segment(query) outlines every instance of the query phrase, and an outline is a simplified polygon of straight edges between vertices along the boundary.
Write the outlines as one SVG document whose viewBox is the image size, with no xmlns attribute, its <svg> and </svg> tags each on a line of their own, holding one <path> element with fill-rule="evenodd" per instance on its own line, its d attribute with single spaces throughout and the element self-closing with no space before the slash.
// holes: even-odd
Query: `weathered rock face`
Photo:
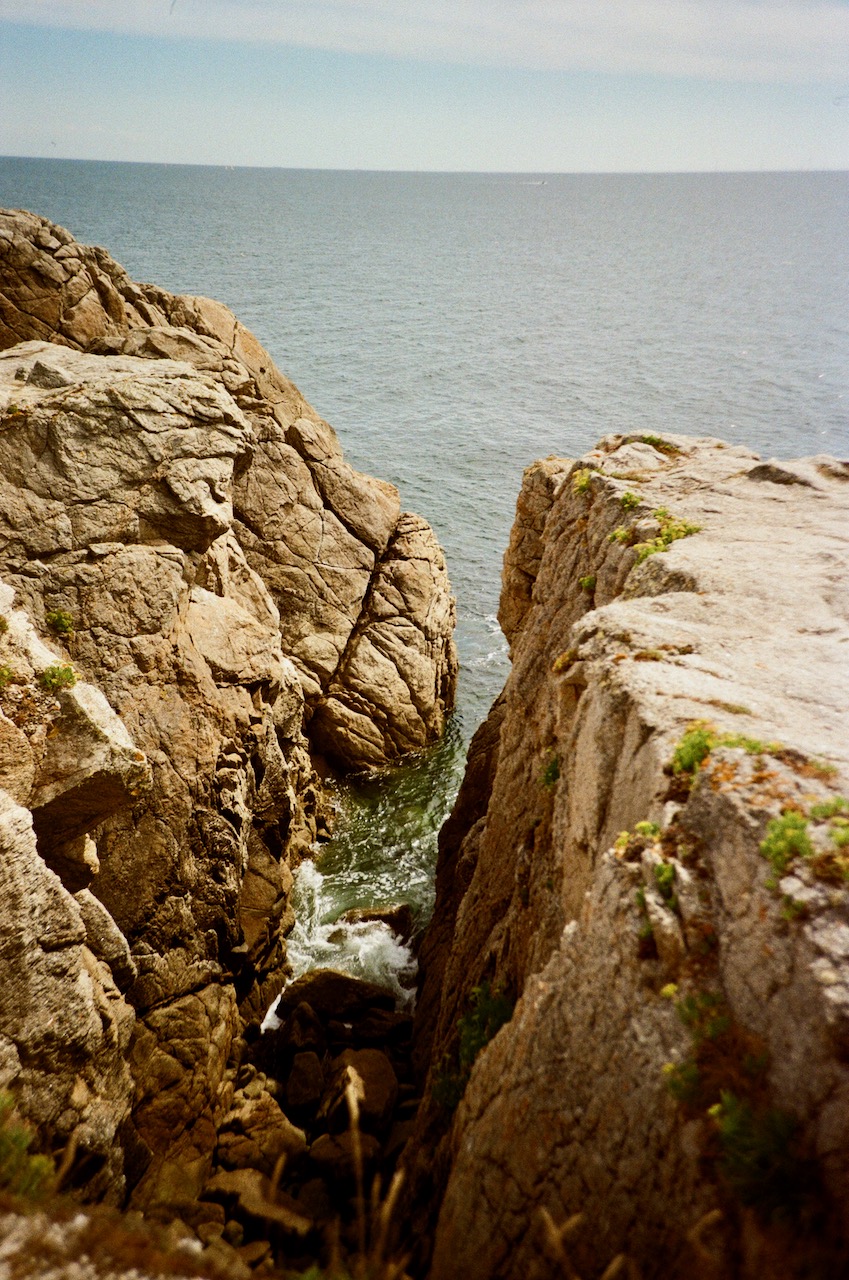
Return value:
<svg viewBox="0 0 849 1280">
<path fill-rule="evenodd" d="M 45 849 L 72 883 L 92 878 L 97 852 L 85 833 L 118 806 L 134 803 L 150 784 L 148 764 L 100 693 L 86 684 L 53 691 L 45 681 L 56 660 L 36 634 L 22 610 L 12 608 L 13 589 L 0 582 L 0 890 L 4 907 L 0 927 L 0 1088 L 14 1093 L 19 1114 L 38 1129 L 41 1145 L 49 1151 L 74 1151 L 70 1180 L 90 1196 L 119 1200 L 124 1190 L 124 1173 L 120 1137 L 130 1112 L 134 1084 L 125 1061 L 136 1017 L 121 993 L 134 981 L 135 969 L 125 941 L 105 908 L 83 887 L 74 896 L 40 856 Z"/>
<path fill-rule="evenodd" d="M 585 1227 L 564 1244 L 576 1270 L 597 1275 L 619 1251 L 631 1255 L 643 1275 L 798 1275 L 823 1242 L 847 1235 L 849 1123 L 849 895 L 845 849 L 849 786 L 849 613 L 845 588 L 849 567 L 849 467 L 824 458 L 768 465 L 744 449 L 672 436 L 661 444 L 611 436 L 579 463 L 550 459 L 528 469 L 505 567 L 501 614 L 514 664 L 504 694 L 473 749 L 473 768 L 442 841 L 434 925 L 423 949 L 424 981 L 417 1028 L 420 1056 L 433 1062 L 430 1085 L 456 1068 L 456 1023 L 472 1009 L 471 988 L 485 981 L 519 999 L 512 1017 L 477 1058 L 454 1121 L 432 1101 L 422 1113 L 408 1164 L 418 1190 L 445 1177 L 431 1276 L 512 1277 L 560 1272 L 553 1230 L 579 1211 Z M 701 764 L 675 752 L 694 722 L 702 722 L 688 742 Z M 781 847 L 768 862 L 761 845 L 769 831 Z M 783 1234 L 767 1222 L 782 1215 L 794 1225 Z M 806 840 L 795 844 L 786 833 L 800 827 Z"/>
<path fill-rule="evenodd" d="M 0 346 L 16 343 L 0 355 L 0 570 L 52 649 L 17 665 L 4 692 L 2 784 L 32 810 L 40 853 L 77 899 L 95 949 L 139 1014 L 130 1055 L 135 1083 L 132 1127 L 123 1127 L 136 1205 L 157 1212 L 193 1201 L 210 1173 L 219 1126 L 232 1103 L 232 1073 L 243 1047 L 242 1027 L 262 1015 L 284 979 L 290 867 L 315 839 L 321 803 L 307 732 L 326 754 L 351 769 L 386 763 L 437 738 L 452 704 L 455 676 L 453 605 L 442 555 L 425 522 L 401 513 L 395 488 L 356 472 L 344 462 L 338 440 L 224 306 L 136 285 L 103 251 L 78 245 L 67 233 L 28 213 L 0 213 Z M 70 667 L 91 683 L 62 694 L 63 731 L 50 734 L 30 711 L 32 675 L 50 665 Z"/>
<path fill-rule="evenodd" d="M 441 551 L 425 521 L 401 513 L 397 491 L 390 485 L 357 472 L 344 461 L 337 437 L 276 368 L 265 350 L 225 307 L 208 299 L 173 296 L 150 285 L 136 285 L 102 249 L 78 245 L 67 232 L 27 212 L 0 212 L 0 347 L 37 339 L 88 351 L 186 362 L 212 379 L 221 394 L 236 401 L 248 426 L 228 497 L 234 510 L 227 516 L 250 565 L 259 574 L 279 609 L 282 647 L 298 668 L 310 709 L 319 708 L 321 748 L 350 769 L 389 763 L 438 739 L 452 705 L 456 680 L 456 655 L 453 643 L 454 605 Z M 216 518 L 215 477 L 205 500 L 185 488 L 196 480 L 191 454 L 173 461 L 154 505 L 168 509 L 171 526 L 185 499 L 192 510 L 183 516 L 211 531 Z M 59 356 L 26 371 L 31 385 L 64 386 Z"/>
</svg>

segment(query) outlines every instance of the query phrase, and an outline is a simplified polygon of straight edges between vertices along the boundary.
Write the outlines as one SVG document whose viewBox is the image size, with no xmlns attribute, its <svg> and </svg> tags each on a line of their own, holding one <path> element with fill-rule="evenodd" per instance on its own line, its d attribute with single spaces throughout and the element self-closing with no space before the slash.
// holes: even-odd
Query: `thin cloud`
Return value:
<svg viewBox="0 0 849 1280">
<path fill-rule="evenodd" d="M 0 21 L 52 27 L 191 38 L 274 43 L 341 52 L 456 63 L 554 70 L 653 74 L 750 81 L 807 82 L 844 82 L 849 61 L 849 5 L 834 0 L 606 0 L 602 4 L 576 0 L 418 0 L 415 10 L 408 0 L 178 0 L 0 0 Z"/>
</svg>

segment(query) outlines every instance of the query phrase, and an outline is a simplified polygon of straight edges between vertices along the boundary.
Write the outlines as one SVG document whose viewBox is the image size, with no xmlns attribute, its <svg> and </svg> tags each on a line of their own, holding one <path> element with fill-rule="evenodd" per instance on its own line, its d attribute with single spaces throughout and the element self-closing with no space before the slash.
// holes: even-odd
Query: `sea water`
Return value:
<svg viewBox="0 0 849 1280">
<path fill-rule="evenodd" d="M 507 676 L 506 647 L 496 622 L 501 564 L 524 466 L 544 454 L 577 456 L 608 431 L 673 431 L 720 437 L 778 458 L 821 452 L 849 454 L 849 174 L 839 172 L 675 175 L 403 174 L 141 165 L 0 158 L 0 205 L 32 209 L 67 227 L 80 241 L 103 244 L 133 276 L 177 292 L 202 293 L 224 301 L 268 348 L 276 362 L 338 431 L 350 462 L 399 486 L 404 506 L 429 518 L 445 550 L 458 605 L 457 639 L 462 664 L 457 715 L 444 745 L 397 773 L 337 792 L 337 836 L 300 875 L 291 953 L 298 970 L 328 962 L 370 975 L 408 981 L 410 958 L 384 926 L 338 927 L 336 918 L 349 907 L 410 901 L 421 925 L 432 908 L 436 834 L 457 789 L 466 742 Z"/>
</svg>

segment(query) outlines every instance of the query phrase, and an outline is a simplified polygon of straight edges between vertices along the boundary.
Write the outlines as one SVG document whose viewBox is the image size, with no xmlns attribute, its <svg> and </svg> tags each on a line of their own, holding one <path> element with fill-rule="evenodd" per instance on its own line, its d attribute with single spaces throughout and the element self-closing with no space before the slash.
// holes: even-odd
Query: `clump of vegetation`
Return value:
<svg viewBox="0 0 849 1280">
<path fill-rule="evenodd" d="M 640 436 L 640 442 L 647 444 L 668 456 L 678 455 L 682 452 L 680 448 L 672 443 L 654 434 L 645 434 Z"/>
<path fill-rule="evenodd" d="M 796 856 L 810 858 L 815 852 L 808 833 L 809 820 L 796 810 L 785 809 L 779 817 L 771 820 L 768 825 L 766 835 L 760 846 L 760 852 L 770 863 L 774 874 L 770 883 L 772 888 Z"/>
<path fill-rule="evenodd" d="M 849 802 L 842 796 L 836 796 L 826 801 L 815 804 L 810 808 L 810 818 L 820 821 L 836 818 L 842 815 L 849 814 Z"/>
<path fill-rule="evenodd" d="M 670 910 L 677 911 L 678 904 L 675 892 L 675 866 L 671 863 L 663 862 L 655 865 L 654 872 L 655 881 L 659 892 Z"/>
<path fill-rule="evenodd" d="M 559 779 L 560 775 L 560 762 L 559 755 L 552 751 L 541 775 L 541 784 L 547 788 L 553 787 Z"/>
<path fill-rule="evenodd" d="M 763 1218 L 771 1221 L 791 1219 L 798 1216 L 808 1194 L 809 1178 L 796 1150 L 795 1139 L 799 1125 L 794 1117 L 776 1108 L 754 1109 L 750 1102 L 728 1090 L 722 1090 L 719 1101 L 708 1110 L 717 1127 L 720 1148 L 719 1171 L 731 1190 L 742 1203 L 756 1209 Z"/>
<path fill-rule="evenodd" d="M 11 683 L 14 674 L 12 668 L 6 664 L 0 664 L 0 690 L 4 689 Z"/>
<path fill-rule="evenodd" d="M 635 536 L 633 529 L 623 526 L 619 526 L 608 535 L 608 541 L 620 543 L 622 545 L 631 545 Z"/>
<path fill-rule="evenodd" d="M 661 829 L 659 824 L 647 821 L 642 821 L 637 823 L 634 830 L 636 835 L 646 838 L 652 839 L 660 835 Z"/>
<path fill-rule="evenodd" d="M 777 754 L 783 750 L 782 744 L 771 741 L 767 742 L 737 733 L 719 733 L 713 725 L 705 721 L 696 721 L 691 723 L 674 751 L 671 764 L 672 771 L 676 776 L 684 774 L 694 775 L 713 749 L 721 746 L 745 750 L 750 755 Z"/>
<path fill-rule="evenodd" d="M 47 1156 L 30 1154 L 29 1150 L 35 1134 L 17 1117 L 14 1100 L 8 1093 L 0 1092 L 0 1189 L 15 1196 L 30 1200 L 38 1200 L 47 1195 L 53 1188 L 55 1173 L 53 1161 Z"/>
<path fill-rule="evenodd" d="M 453 1111 L 463 1096 L 474 1062 L 481 1051 L 503 1025 L 510 1021 L 513 1013 L 513 1002 L 503 989 L 491 989 L 489 981 L 485 981 L 471 991 L 468 1011 L 457 1021 L 458 1043 L 455 1061 L 445 1060 L 435 1078 L 432 1090 L 434 1101 L 448 1111 Z"/>
<path fill-rule="evenodd" d="M 66 611 L 61 609 L 57 609 L 47 613 L 45 620 L 48 627 L 56 636 L 72 636 L 74 632 L 74 621 L 72 615 Z"/>
<path fill-rule="evenodd" d="M 572 478 L 572 484 L 573 492 L 579 496 L 588 496 L 590 492 L 591 486 L 592 469 L 588 468 L 581 468 L 575 472 Z"/>
<path fill-rule="evenodd" d="M 642 501 L 641 497 L 631 491 L 627 491 L 619 497 L 622 508 L 627 511 L 632 510 L 639 506 Z"/>
<path fill-rule="evenodd" d="M 701 526 L 673 517 L 665 507 L 656 508 L 652 513 L 660 526 L 660 533 L 655 538 L 635 544 L 635 548 L 637 555 L 636 563 L 640 564 L 651 555 L 661 552 L 665 552 L 673 542 L 694 534 L 700 531 Z"/>
<path fill-rule="evenodd" d="M 596 575 L 592 574 L 579 578 L 579 585 L 582 591 L 590 593 L 594 591 L 596 586 Z"/>
<path fill-rule="evenodd" d="M 0 636 L 5 635 L 8 631 L 8 626 L 9 626 L 7 618 L 4 616 L 0 615 Z"/>
<path fill-rule="evenodd" d="M 687 774 L 694 775 L 709 754 L 716 741 L 716 736 L 712 726 L 701 720 L 691 724 L 676 747 L 671 762 L 672 771 L 674 775 Z"/>
<path fill-rule="evenodd" d="M 73 687 L 76 683 L 76 674 L 71 664 L 53 664 L 39 674 L 39 682 L 44 689 L 49 692 L 56 692 L 60 690 Z"/>
<path fill-rule="evenodd" d="M 558 655 L 552 665 L 551 670 L 552 674 L 562 674 L 572 666 L 577 661 L 578 657 L 577 649 L 571 648 Z"/>
</svg>

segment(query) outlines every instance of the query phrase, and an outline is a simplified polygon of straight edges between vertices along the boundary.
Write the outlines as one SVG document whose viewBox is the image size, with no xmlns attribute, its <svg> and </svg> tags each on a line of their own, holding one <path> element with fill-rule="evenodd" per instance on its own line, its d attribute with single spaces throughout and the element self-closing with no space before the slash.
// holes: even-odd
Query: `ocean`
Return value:
<svg viewBox="0 0 849 1280">
<path fill-rule="evenodd" d="M 257 334 L 282 370 L 336 429 L 351 463 L 398 485 L 404 505 L 430 519 L 445 550 L 458 605 L 458 643 L 462 666 L 458 710 L 446 744 L 417 764 L 390 777 L 339 790 L 338 836 L 302 877 L 299 925 L 289 947 L 299 970 L 313 963 L 341 963 L 355 971 L 403 973 L 409 962 L 380 931 L 339 930 L 333 921 L 347 907 L 409 899 L 424 920 L 431 905 L 436 834 L 459 782 L 465 744 L 507 676 L 506 648 L 496 622 L 501 564 L 524 466 L 541 455 L 577 456 L 608 431 L 674 431 L 719 437 L 776 457 L 849 452 L 849 172 L 615 175 L 430 174 L 225 168 L 0 158 L 0 206 L 29 208 L 67 227 L 82 242 L 102 244 L 137 279 L 222 300 Z"/>
</svg>

